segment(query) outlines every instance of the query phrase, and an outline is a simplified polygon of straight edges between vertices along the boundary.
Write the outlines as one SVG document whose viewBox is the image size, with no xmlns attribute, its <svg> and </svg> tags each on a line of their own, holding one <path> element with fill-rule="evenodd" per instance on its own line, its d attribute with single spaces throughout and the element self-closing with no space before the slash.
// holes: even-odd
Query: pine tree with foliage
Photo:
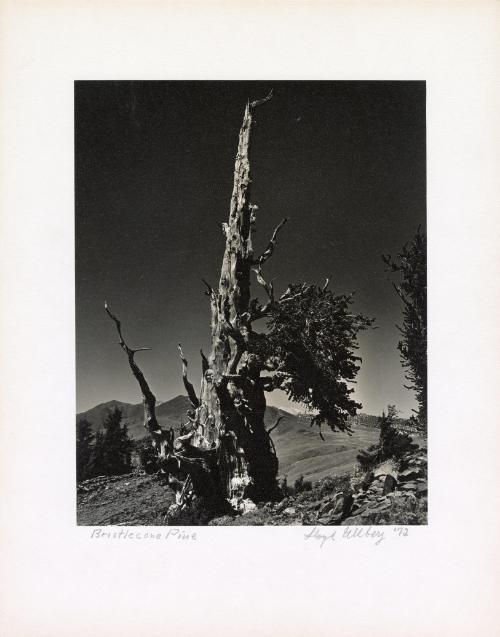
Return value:
<svg viewBox="0 0 500 637">
<path fill-rule="evenodd" d="M 122 411 L 118 408 L 109 412 L 103 423 L 103 429 L 96 431 L 91 462 L 91 472 L 92 476 L 110 475 L 119 475 L 131 471 L 131 457 L 134 445 L 132 440 L 128 436 L 127 426 L 122 423 Z"/>
<path fill-rule="evenodd" d="M 397 421 L 398 411 L 395 405 L 388 405 L 387 413 L 383 412 L 380 421 L 380 435 L 379 440 L 381 460 L 392 458 L 399 459 L 402 455 L 416 446 L 412 442 L 411 436 L 398 430 Z"/>
<path fill-rule="evenodd" d="M 273 373 L 271 386 L 284 390 L 292 401 L 302 403 L 315 412 L 311 422 L 321 427 L 324 423 L 333 431 L 351 431 L 349 418 L 355 415 L 362 405 L 351 398 L 354 389 L 348 387 L 348 382 L 354 381 L 360 368 L 361 358 L 356 355 L 358 333 L 372 325 L 373 319 L 352 312 L 353 295 L 337 295 L 327 287 L 328 280 L 323 287 L 303 284 L 289 285 L 285 295 L 289 300 L 283 304 L 276 304 L 271 307 L 267 324 L 268 332 L 263 340 L 268 366 Z"/>
<path fill-rule="evenodd" d="M 104 441 L 104 431 L 100 430 L 95 433 L 95 439 L 91 465 L 91 477 L 107 475 L 107 458 L 106 449 Z"/>
<path fill-rule="evenodd" d="M 107 475 L 116 475 L 126 473 L 131 470 L 131 456 L 133 444 L 128 435 L 127 426 L 122 423 L 122 412 L 118 407 L 110 411 L 103 424 L 104 428 L 104 435 L 102 441 L 103 448 L 104 470 Z"/>
<path fill-rule="evenodd" d="M 392 284 L 403 304 L 403 320 L 402 325 L 398 327 L 402 337 L 398 344 L 398 348 L 403 366 L 408 371 L 405 377 L 411 384 L 405 387 L 414 391 L 418 402 L 418 409 L 416 419 L 419 428 L 425 431 L 427 426 L 427 299 L 426 234 L 419 228 L 413 240 L 405 245 L 400 253 L 394 258 L 390 255 L 382 257 L 389 271 L 400 276 L 400 281 Z"/>
<path fill-rule="evenodd" d="M 93 451 L 93 442 L 95 437 L 93 433 L 91 423 L 84 419 L 80 419 L 77 424 L 76 457 L 76 461 L 77 481 L 79 482 L 88 478 L 91 477 L 91 463 Z"/>
<path fill-rule="evenodd" d="M 379 429 L 380 431 L 378 444 L 371 445 L 367 450 L 360 450 L 357 459 L 362 469 L 367 470 L 371 469 L 377 464 L 390 459 L 398 460 L 407 452 L 413 450 L 418 446 L 412 442 L 411 436 L 398 430 L 397 421 L 398 411 L 395 405 L 388 405 L 387 412 L 382 412 L 382 416 L 379 419 Z"/>
<path fill-rule="evenodd" d="M 147 437 L 136 443 L 136 450 L 138 454 L 141 466 L 147 474 L 153 474 L 159 470 L 158 456 L 157 455 L 151 438 Z"/>
</svg>

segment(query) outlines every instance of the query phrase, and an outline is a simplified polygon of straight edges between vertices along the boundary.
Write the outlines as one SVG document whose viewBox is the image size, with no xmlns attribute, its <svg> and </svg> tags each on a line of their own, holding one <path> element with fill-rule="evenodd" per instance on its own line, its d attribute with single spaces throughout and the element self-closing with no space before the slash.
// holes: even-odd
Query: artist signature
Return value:
<svg viewBox="0 0 500 637">
<path fill-rule="evenodd" d="M 384 529 L 376 529 L 369 526 L 367 527 L 344 527 L 341 532 L 335 528 L 327 533 L 322 531 L 317 527 L 313 527 L 308 533 L 304 534 L 305 540 L 316 540 L 322 549 L 326 543 L 334 542 L 338 539 L 342 541 L 349 540 L 360 539 L 364 538 L 368 540 L 372 540 L 374 544 L 379 546 L 386 538 Z"/>
</svg>

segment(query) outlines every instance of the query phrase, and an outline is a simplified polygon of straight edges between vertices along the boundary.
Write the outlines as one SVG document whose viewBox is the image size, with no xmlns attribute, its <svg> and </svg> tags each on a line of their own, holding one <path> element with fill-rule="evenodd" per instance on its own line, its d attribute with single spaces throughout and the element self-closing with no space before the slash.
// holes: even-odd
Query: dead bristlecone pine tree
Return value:
<svg viewBox="0 0 500 637">
<path fill-rule="evenodd" d="M 273 286 L 264 279 L 261 266 L 273 255 L 279 232 L 287 220 L 281 220 L 261 256 L 254 256 L 252 240 L 257 208 L 250 200 L 250 146 L 255 110 L 271 99 L 271 92 L 266 98 L 247 103 L 239 136 L 228 222 L 223 224 L 225 247 L 218 287 L 214 288 L 204 281 L 211 308 L 211 350 L 207 359 L 201 351 L 202 379 L 198 395 L 187 377 L 188 363 L 179 344 L 183 380 L 192 408 L 188 413 L 188 422 L 176 437 L 173 429 L 165 430 L 160 427 L 155 414 L 156 399 L 135 360 L 135 354 L 147 348 L 131 349 L 124 340 L 120 321 L 105 304 L 108 315 L 115 322 L 121 346 L 127 355 L 130 367 L 142 390 L 146 430 L 150 433 L 158 460 L 157 465 L 176 491 L 177 507 L 182 509 L 195 501 L 206 510 L 219 511 L 229 507 L 242 511 L 248 498 L 255 502 L 280 498 L 277 482 L 278 461 L 270 433 L 263 424 L 266 405 L 265 392 L 283 388 L 292 400 L 302 402 L 314 410 L 311 424 L 327 423 L 332 430 L 349 430 L 348 417 L 355 414 L 360 405 L 352 400 L 345 381 L 354 380 L 360 359 L 353 354 L 357 332 L 371 324 L 371 319 L 350 313 L 351 296 L 336 296 L 327 289 L 328 281 L 320 287 L 303 284 L 290 285 L 282 295 L 275 299 Z M 266 302 L 262 303 L 251 295 L 251 280 L 253 276 L 266 293 Z M 257 319 L 266 319 L 268 328 L 265 334 L 259 334 L 252 328 Z"/>
</svg>

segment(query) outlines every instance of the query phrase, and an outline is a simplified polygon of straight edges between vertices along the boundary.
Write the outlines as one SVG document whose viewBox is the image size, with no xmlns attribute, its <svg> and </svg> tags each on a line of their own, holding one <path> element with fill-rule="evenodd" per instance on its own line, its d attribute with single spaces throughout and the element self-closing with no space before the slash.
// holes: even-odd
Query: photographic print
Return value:
<svg viewBox="0 0 500 637">
<path fill-rule="evenodd" d="M 75 81 L 76 372 L 77 386 L 76 445 L 77 524 L 82 525 L 342 526 L 427 525 L 427 385 L 426 160 L 426 86 L 424 81 Z"/>
<path fill-rule="evenodd" d="M 500 219 L 498 215 L 499 3 L 328 3 L 129 3 L 29 3 L 19 0 L 3 3 L 1 224 L 2 420 L 2 560 L 0 630 L 2 637 L 164 634 L 238 636 L 350 635 L 357 637 L 498 634 L 498 510 L 490 501 L 497 478 L 498 439 L 495 341 L 499 298 L 495 277 Z M 480 442 L 472 452 L 472 435 L 479 426 Z M 482 512 L 471 517 L 469 502 Z"/>
</svg>

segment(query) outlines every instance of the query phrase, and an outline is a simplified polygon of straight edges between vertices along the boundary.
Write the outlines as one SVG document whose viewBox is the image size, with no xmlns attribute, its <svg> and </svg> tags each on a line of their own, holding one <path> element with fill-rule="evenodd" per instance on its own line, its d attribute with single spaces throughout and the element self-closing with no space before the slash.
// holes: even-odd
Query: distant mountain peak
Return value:
<svg viewBox="0 0 500 637">
<path fill-rule="evenodd" d="M 377 417 L 363 414 L 355 424 L 367 424 L 372 426 L 357 427 L 352 438 L 341 432 L 334 433 L 325 432 L 325 442 L 320 439 L 317 430 L 310 428 L 307 419 L 307 414 L 292 413 L 272 405 L 268 405 L 265 416 L 265 421 L 268 428 L 274 424 L 280 415 L 283 419 L 271 435 L 276 448 L 280 465 L 280 475 L 287 475 L 290 483 L 301 475 L 309 479 L 317 479 L 332 473 L 338 475 L 352 469 L 356 464 L 356 456 L 360 448 L 365 448 L 378 440 L 378 431 L 374 425 L 379 422 Z M 92 424 L 94 430 L 100 430 L 110 410 L 118 407 L 122 410 L 123 422 L 127 424 L 128 433 L 131 438 L 137 440 L 145 438 L 148 434 L 144 426 L 144 411 L 142 403 L 133 404 L 111 399 L 77 415 L 77 420 L 85 418 Z M 177 395 L 169 400 L 157 403 L 157 417 L 161 426 L 178 428 L 181 420 L 186 421 L 186 411 L 192 407 L 187 395 Z"/>
</svg>

